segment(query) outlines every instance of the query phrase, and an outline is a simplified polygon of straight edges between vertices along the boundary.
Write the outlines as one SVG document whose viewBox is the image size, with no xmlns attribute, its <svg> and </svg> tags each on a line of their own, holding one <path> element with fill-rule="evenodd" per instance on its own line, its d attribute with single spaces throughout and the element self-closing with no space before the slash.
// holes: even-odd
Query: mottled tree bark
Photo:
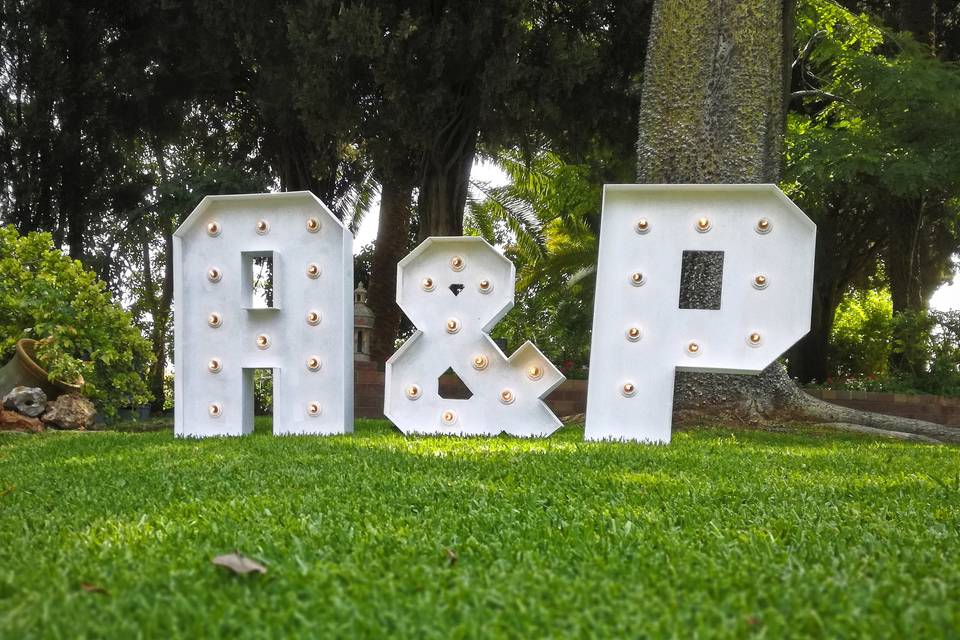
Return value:
<svg viewBox="0 0 960 640">
<path fill-rule="evenodd" d="M 394 174 L 382 179 L 380 214 L 369 283 L 368 305 L 375 316 L 375 323 L 370 346 L 371 361 L 383 363 L 393 354 L 401 320 L 401 311 L 396 302 L 397 263 L 406 253 L 408 241 L 412 202 L 413 177 Z"/>
<path fill-rule="evenodd" d="M 777 183 L 781 173 L 786 106 L 785 89 L 792 43 L 788 40 L 794 7 L 792 0 L 655 0 L 641 100 L 638 145 L 638 183 Z M 680 418 L 691 413 L 702 418 L 705 413 L 744 421 L 804 419 L 853 422 L 879 428 L 939 434 L 940 426 L 839 408 L 815 399 L 799 390 L 780 363 L 774 363 L 759 376 L 677 373 L 674 408 Z"/>
<path fill-rule="evenodd" d="M 652 183 L 710 183 L 777 182 L 782 160 L 784 117 L 784 0 L 658 0 L 654 7 L 641 102 L 638 144 L 638 181 Z"/>
</svg>

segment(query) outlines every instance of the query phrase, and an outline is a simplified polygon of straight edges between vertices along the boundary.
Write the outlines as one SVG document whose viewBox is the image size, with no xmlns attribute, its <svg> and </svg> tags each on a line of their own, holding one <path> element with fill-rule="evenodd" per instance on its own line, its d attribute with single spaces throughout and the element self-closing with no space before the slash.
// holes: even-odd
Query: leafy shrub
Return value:
<svg viewBox="0 0 960 640">
<path fill-rule="evenodd" d="M 888 288 L 853 291 L 844 296 L 836 312 L 830 341 L 832 370 L 839 376 L 846 377 L 871 376 L 880 377 L 886 375 L 891 346 L 891 337 L 893 332 L 892 303 Z"/>
<path fill-rule="evenodd" d="M 54 247 L 50 233 L 36 233 L 21 237 L 12 226 L 0 227 L 0 358 L 5 362 L 14 354 L 16 341 L 27 336 L 42 341 L 37 350 L 37 358 L 53 379 L 71 381 L 82 375 L 85 382 L 83 392 L 95 402 L 100 412 L 108 418 L 115 417 L 118 408 L 148 402 L 151 396 L 143 377 L 153 358 L 149 344 L 134 325 L 130 316 L 113 302 L 104 284 L 78 261 L 71 260 Z"/>
</svg>

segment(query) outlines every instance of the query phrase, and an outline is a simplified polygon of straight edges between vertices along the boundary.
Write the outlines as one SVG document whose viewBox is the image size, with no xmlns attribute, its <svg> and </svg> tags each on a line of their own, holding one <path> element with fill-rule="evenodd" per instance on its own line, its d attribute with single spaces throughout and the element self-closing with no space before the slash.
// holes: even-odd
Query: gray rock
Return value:
<svg viewBox="0 0 960 640">
<path fill-rule="evenodd" d="M 10 392 L 3 397 L 3 406 L 16 411 L 21 414 L 31 417 L 36 417 L 44 412 L 47 402 L 47 397 L 43 390 L 37 387 L 16 386 Z"/>
<path fill-rule="evenodd" d="M 42 422 L 59 429 L 85 429 L 93 425 L 96 412 L 93 404 L 88 400 L 77 394 L 65 394 L 47 404 L 47 408 L 41 417 Z"/>
</svg>

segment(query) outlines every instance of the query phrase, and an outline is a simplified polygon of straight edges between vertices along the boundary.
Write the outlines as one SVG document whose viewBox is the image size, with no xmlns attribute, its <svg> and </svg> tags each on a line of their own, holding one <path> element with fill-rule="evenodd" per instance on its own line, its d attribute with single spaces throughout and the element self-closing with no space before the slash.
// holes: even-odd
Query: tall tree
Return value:
<svg viewBox="0 0 960 640">
<path fill-rule="evenodd" d="M 786 78 L 792 51 L 788 37 L 793 10 L 792 3 L 779 0 L 742 0 L 721 3 L 715 0 L 655 0 L 644 79 L 638 143 L 638 179 L 644 182 L 775 182 L 779 178 L 785 108 Z M 799 390 L 779 363 L 774 363 L 758 377 L 678 373 L 674 408 L 717 411 L 728 410 L 735 417 L 789 414 L 823 420 L 855 422 L 942 435 L 937 425 L 862 413 L 816 401 Z"/>
</svg>

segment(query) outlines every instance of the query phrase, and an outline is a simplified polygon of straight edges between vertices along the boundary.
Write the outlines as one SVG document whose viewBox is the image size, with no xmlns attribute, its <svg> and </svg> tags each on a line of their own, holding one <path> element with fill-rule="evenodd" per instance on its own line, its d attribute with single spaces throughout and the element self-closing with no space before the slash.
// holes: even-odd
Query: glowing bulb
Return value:
<svg viewBox="0 0 960 640">
<path fill-rule="evenodd" d="M 210 313 L 207 320 L 209 326 L 214 327 L 212 328 L 217 328 L 221 326 L 222 322 L 221 316 L 217 313 Z"/>
<path fill-rule="evenodd" d="M 318 371 L 321 367 L 321 359 L 317 356 L 310 356 L 307 360 L 307 368 L 311 371 Z"/>
<path fill-rule="evenodd" d="M 687 352 L 692 355 L 697 355 L 700 351 L 700 346 L 697 342 L 691 341 L 687 346 Z"/>
<path fill-rule="evenodd" d="M 212 358 L 208 363 L 208 368 L 209 372 L 214 373 L 219 373 L 222 369 L 222 364 L 220 360 L 216 358 Z"/>
<path fill-rule="evenodd" d="M 320 267 L 315 263 L 310 263 L 306 270 L 306 274 L 310 279 L 315 279 L 319 277 L 321 272 Z"/>
<path fill-rule="evenodd" d="M 625 382 L 622 387 L 622 392 L 624 396 L 629 397 L 635 395 L 636 389 L 635 385 L 631 382 Z"/>
<path fill-rule="evenodd" d="M 442 422 L 449 425 L 454 423 L 457 419 L 456 413 L 451 410 L 446 410 L 441 414 L 441 418 Z"/>
<path fill-rule="evenodd" d="M 506 404 L 510 404 L 514 402 L 515 397 L 513 392 L 509 389 L 505 389 L 500 392 L 500 399 L 501 403 Z"/>
<path fill-rule="evenodd" d="M 642 234 L 646 234 L 650 230 L 650 226 L 648 221 L 646 218 L 642 218 L 636 222 L 636 229 L 637 233 Z"/>
<path fill-rule="evenodd" d="M 630 327 L 626 333 L 627 339 L 633 342 L 637 341 L 642 337 L 642 333 L 638 327 Z"/>
<path fill-rule="evenodd" d="M 265 334 L 261 334 L 257 336 L 256 341 L 257 347 L 262 350 L 267 349 L 270 345 L 270 338 Z"/>
<path fill-rule="evenodd" d="M 208 413 L 211 417 L 215 418 L 219 417 L 222 413 L 222 406 L 218 403 L 211 403 L 208 407 Z"/>
<path fill-rule="evenodd" d="M 307 404 L 307 414 L 311 417 L 315 417 L 321 415 L 321 406 L 319 402 L 314 401 Z"/>
<path fill-rule="evenodd" d="M 429 292 L 435 290 L 435 284 L 432 278 L 427 277 L 422 280 L 421 285 L 422 289 Z"/>
<path fill-rule="evenodd" d="M 421 395 L 421 391 L 419 386 L 414 384 L 407 387 L 406 391 L 406 395 L 410 400 L 414 400 L 418 399 Z"/>
<path fill-rule="evenodd" d="M 761 218 L 756 225 L 756 231 L 761 234 L 769 233 L 772 227 L 770 221 L 765 218 Z"/>
<path fill-rule="evenodd" d="M 642 286 L 645 282 L 645 277 L 642 273 L 638 272 L 633 272 L 630 277 L 630 281 L 633 286 Z"/>
<path fill-rule="evenodd" d="M 748 337 L 748 341 L 751 346 L 758 346 L 761 344 L 762 340 L 761 334 L 757 332 L 752 332 Z"/>
<path fill-rule="evenodd" d="M 704 233 L 710 230 L 711 226 L 709 219 L 705 217 L 702 217 L 697 220 L 696 227 L 698 232 Z"/>
<path fill-rule="evenodd" d="M 321 319 L 320 312 L 312 310 L 307 313 L 306 320 L 309 325 L 314 326 L 318 325 Z"/>
<path fill-rule="evenodd" d="M 447 333 L 452 334 L 456 334 L 460 329 L 460 321 L 455 318 L 450 318 L 446 323 L 446 329 Z"/>
<path fill-rule="evenodd" d="M 768 285 L 768 280 L 766 276 L 762 275 L 758 275 L 753 279 L 753 284 L 754 288 L 759 289 L 765 289 Z"/>
<path fill-rule="evenodd" d="M 260 219 L 256 224 L 256 230 L 258 234 L 263 235 L 269 232 L 269 224 L 267 221 Z"/>
<path fill-rule="evenodd" d="M 455 271 L 462 271 L 465 266 L 465 262 L 463 258 L 459 256 L 455 256 L 451 258 L 450 263 L 451 269 Z"/>
<path fill-rule="evenodd" d="M 311 233 L 317 233 L 320 228 L 320 220 L 314 217 L 307 218 L 306 225 L 307 230 Z"/>
<path fill-rule="evenodd" d="M 218 222 L 214 221 L 207 224 L 207 232 L 209 236 L 214 237 L 219 235 L 221 231 L 221 228 Z"/>
<path fill-rule="evenodd" d="M 543 370 L 539 365 L 534 365 L 527 368 L 527 377 L 532 380 L 539 380 L 543 375 Z"/>
<path fill-rule="evenodd" d="M 483 354 L 479 354 L 473 358 L 473 367 L 478 370 L 483 370 L 487 368 L 488 364 L 488 360 L 487 356 Z"/>
<path fill-rule="evenodd" d="M 484 279 L 479 281 L 478 286 L 480 292 L 486 294 L 493 290 L 492 283 L 488 280 Z"/>
</svg>

